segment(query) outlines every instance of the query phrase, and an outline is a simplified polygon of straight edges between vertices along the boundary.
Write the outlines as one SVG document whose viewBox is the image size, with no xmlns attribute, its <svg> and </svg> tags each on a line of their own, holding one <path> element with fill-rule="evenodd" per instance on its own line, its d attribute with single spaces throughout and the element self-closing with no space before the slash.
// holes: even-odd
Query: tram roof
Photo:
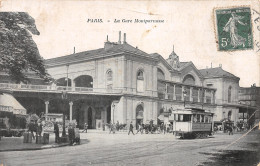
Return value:
<svg viewBox="0 0 260 166">
<path fill-rule="evenodd" d="M 172 113 L 177 114 L 200 114 L 210 115 L 214 114 L 203 109 L 195 108 L 186 108 L 184 109 L 178 109 L 173 111 Z"/>
</svg>

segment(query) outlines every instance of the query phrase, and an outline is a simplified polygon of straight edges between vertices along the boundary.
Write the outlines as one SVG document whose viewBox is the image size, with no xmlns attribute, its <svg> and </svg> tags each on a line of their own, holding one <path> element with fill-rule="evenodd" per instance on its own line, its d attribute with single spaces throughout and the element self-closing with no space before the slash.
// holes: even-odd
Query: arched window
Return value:
<svg viewBox="0 0 260 166">
<path fill-rule="evenodd" d="M 183 80 L 183 82 L 184 84 L 195 85 L 195 78 L 191 75 L 189 74 L 185 76 Z"/>
<path fill-rule="evenodd" d="M 142 70 L 138 70 L 137 75 L 137 92 L 144 92 L 144 72 Z"/>
<path fill-rule="evenodd" d="M 232 88 L 231 85 L 228 89 L 228 103 L 232 102 L 231 101 L 231 94 Z"/>
<path fill-rule="evenodd" d="M 106 74 L 107 80 L 108 81 L 112 81 L 113 79 L 113 74 L 111 70 L 108 70 Z"/>
<path fill-rule="evenodd" d="M 112 85 L 113 76 L 113 72 L 109 69 L 108 71 L 107 69 L 106 75 L 106 79 L 107 89 L 112 89 L 113 83 Z"/>
<path fill-rule="evenodd" d="M 137 80 L 144 80 L 143 73 L 142 69 L 141 71 L 140 69 L 137 73 Z"/>
<path fill-rule="evenodd" d="M 165 80 L 165 76 L 163 71 L 159 68 L 157 68 L 157 79 Z"/>
</svg>

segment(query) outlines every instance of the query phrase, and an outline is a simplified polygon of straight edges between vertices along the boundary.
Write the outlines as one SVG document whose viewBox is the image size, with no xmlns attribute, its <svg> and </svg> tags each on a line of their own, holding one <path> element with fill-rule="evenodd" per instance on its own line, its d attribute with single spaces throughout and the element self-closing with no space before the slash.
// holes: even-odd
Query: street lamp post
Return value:
<svg viewBox="0 0 260 166">
<path fill-rule="evenodd" d="M 64 109 L 63 116 L 63 126 L 62 137 L 66 137 L 65 123 L 65 111 Z M 62 91 L 62 96 L 63 108 L 65 108 L 65 103 L 64 105 L 66 98 L 67 100 L 67 91 Z"/>
<path fill-rule="evenodd" d="M 184 107 L 185 109 L 185 104 L 187 92 L 185 88 L 183 92 L 184 100 Z"/>
</svg>

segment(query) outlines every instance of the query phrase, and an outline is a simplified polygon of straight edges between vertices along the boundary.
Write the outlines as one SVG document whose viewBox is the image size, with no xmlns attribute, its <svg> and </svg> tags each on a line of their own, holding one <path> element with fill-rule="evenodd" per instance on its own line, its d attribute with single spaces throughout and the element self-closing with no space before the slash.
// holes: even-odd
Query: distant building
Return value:
<svg viewBox="0 0 260 166">
<path fill-rule="evenodd" d="M 260 118 L 260 87 L 256 87 L 255 84 L 250 87 L 240 87 L 239 94 L 239 102 L 240 106 L 239 111 L 239 120 L 247 122 L 248 121 L 251 126 L 258 123 Z"/>
</svg>

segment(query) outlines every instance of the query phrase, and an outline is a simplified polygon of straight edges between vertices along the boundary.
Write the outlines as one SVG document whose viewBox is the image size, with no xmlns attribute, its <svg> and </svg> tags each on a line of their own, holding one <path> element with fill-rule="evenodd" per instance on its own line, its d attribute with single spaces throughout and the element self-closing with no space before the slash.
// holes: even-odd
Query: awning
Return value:
<svg viewBox="0 0 260 166">
<path fill-rule="evenodd" d="M 4 111 L 13 112 L 15 114 L 19 114 L 26 115 L 26 110 L 12 95 L 7 93 L 3 93 L 1 94 L 0 95 L 0 111 Z"/>
</svg>

